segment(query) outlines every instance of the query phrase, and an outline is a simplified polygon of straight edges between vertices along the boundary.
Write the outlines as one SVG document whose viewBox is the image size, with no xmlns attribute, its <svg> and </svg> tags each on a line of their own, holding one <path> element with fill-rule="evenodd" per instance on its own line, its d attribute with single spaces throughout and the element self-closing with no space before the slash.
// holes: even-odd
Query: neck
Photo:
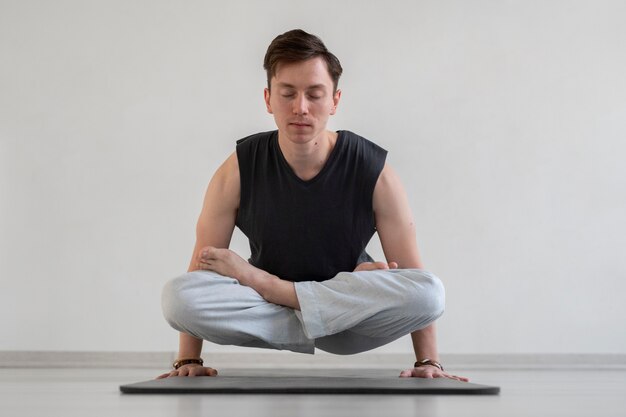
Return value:
<svg viewBox="0 0 626 417">
<path fill-rule="evenodd" d="M 329 157 L 335 145 L 337 138 L 337 133 L 325 130 L 318 136 L 306 142 L 299 143 L 291 140 L 279 131 L 278 140 L 281 151 L 287 162 L 297 176 L 304 180 L 308 180 L 313 178 L 321 171 Z"/>
</svg>

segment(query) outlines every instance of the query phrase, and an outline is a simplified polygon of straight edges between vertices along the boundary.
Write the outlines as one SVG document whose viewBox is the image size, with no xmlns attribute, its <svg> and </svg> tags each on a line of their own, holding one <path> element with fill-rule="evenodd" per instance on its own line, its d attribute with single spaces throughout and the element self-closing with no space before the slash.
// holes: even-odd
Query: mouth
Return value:
<svg viewBox="0 0 626 417">
<path fill-rule="evenodd" d="M 311 127 L 311 125 L 310 123 L 298 122 L 293 122 L 288 124 L 291 126 L 293 126 L 297 128 L 302 128 Z"/>
</svg>

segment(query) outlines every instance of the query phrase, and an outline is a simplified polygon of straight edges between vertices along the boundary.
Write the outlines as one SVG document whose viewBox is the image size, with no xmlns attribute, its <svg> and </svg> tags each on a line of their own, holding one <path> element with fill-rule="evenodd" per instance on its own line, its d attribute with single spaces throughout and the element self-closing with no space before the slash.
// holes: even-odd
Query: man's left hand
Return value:
<svg viewBox="0 0 626 417">
<path fill-rule="evenodd" d="M 430 365 L 422 365 L 424 366 L 415 367 L 411 369 L 405 370 L 401 372 L 400 377 L 408 377 L 431 378 L 448 378 L 464 382 L 468 382 L 470 380 L 467 378 L 449 374 L 441 370 L 437 367 Z"/>
</svg>

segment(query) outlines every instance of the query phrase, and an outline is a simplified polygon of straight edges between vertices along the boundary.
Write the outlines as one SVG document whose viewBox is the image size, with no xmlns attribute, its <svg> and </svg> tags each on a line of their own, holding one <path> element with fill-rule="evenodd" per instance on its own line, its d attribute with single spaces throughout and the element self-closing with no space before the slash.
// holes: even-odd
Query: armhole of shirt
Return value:
<svg viewBox="0 0 626 417">
<path fill-rule="evenodd" d="M 236 151 L 236 155 L 238 162 L 238 166 L 240 181 L 240 200 L 235 223 L 241 230 L 243 220 L 241 216 L 246 212 L 247 205 L 249 201 L 249 186 L 247 173 L 244 171 L 248 165 L 246 162 L 247 160 L 247 155 L 249 152 L 245 147 L 244 141 L 248 138 L 245 138 L 237 141 Z"/>
</svg>

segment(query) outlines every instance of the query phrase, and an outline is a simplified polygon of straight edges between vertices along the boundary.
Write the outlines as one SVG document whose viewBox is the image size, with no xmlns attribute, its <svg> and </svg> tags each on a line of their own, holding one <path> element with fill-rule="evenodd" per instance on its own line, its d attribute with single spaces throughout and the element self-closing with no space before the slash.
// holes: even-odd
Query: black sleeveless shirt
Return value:
<svg viewBox="0 0 626 417">
<path fill-rule="evenodd" d="M 285 280 L 296 281 L 322 281 L 333 277 L 340 272 L 353 270 L 358 263 L 372 259 L 363 251 L 376 230 L 373 209 L 373 193 L 375 185 L 384 165 L 387 152 L 377 145 L 349 131 L 338 131 L 338 138 L 325 165 L 317 176 L 307 181 L 300 179 L 286 162 L 278 143 L 278 130 L 253 135 L 237 141 L 236 149 L 240 171 L 241 191 L 240 205 L 235 223 L 249 239 L 251 254 L 250 263 Z"/>
</svg>

